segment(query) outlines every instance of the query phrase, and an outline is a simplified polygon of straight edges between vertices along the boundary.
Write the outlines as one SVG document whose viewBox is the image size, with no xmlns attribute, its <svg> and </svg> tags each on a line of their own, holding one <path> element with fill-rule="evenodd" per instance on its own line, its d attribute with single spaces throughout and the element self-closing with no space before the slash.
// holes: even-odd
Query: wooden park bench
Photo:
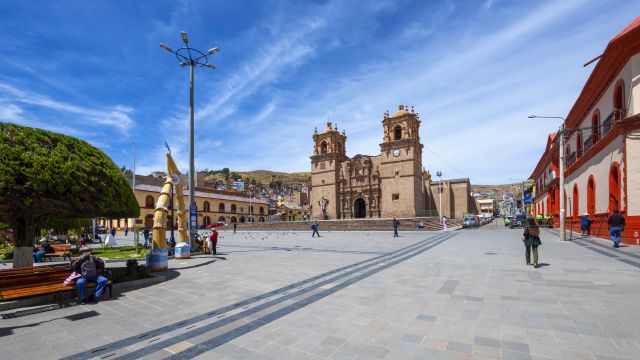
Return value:
<svg viewBox="0 0 640 360">
<path fill-rule="evenodd" d="M 40 266 L 31 268 L 0 270 L 0 301 L 5 301 L 39 295 L 53 294 L 60 308 L 63 306 L 62 299 L 62 293 L 76 290 L 75 283 L 70 285 L 63 285 L 64 280 L 70 275 L 72 271 L 68 264 L 53 266 Z M 107 286 L 109 292 L 109 296 L 112 297 L 112 287 L 111 274 L 105 270 L 102 275 L 109 279 Z M 87 288 L 94 287 L 98 284 L 94 282 L 88 282 Z"/>
<path fill-rule="evenodd" d="M 65 260 L 67 259 L 71 260 L 71 245 L 69 244 L 63 244 L 59 245 L 49 245 L 53 248 L 54 252 L 50 253 L 46 253 L 44 258 L 50 260 L 48 261 L 52 261 L 52 258 L 57 257 L 62 257 L 64 261 Z M 38 250 L 42 249 L 42 245 L 38 245 Z"/>
</svg>

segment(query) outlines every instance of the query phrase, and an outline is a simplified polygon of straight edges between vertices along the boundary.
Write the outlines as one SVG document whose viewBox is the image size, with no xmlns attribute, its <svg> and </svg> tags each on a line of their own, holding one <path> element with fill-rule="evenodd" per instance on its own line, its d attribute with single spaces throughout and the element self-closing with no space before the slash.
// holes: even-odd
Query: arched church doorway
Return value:
<svg viewBox="0 0 640 360">
<path fill-rule="evenodd" d="M 363 198 L 359 198 L 355 200 L 354 205 L 354 218 L 365 218 L 366 216 L 366 204 L 364 199 Z"/>
</svg>

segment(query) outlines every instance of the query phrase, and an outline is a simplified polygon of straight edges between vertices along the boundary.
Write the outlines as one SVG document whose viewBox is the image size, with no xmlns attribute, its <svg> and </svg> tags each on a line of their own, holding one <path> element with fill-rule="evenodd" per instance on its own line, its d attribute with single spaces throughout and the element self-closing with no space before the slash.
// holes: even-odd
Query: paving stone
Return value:
<svg viewBox="0 0 640 360">
<path fill-rule="evenodd" d="M 640 282 L 635 267 L 572 243 L 560 243 L 555 235 L 543 231 L 544 257 L 552 265 L 537 269 L 524 267 L 519 232 L 499 227 L 495 231 L 485 228 L 457 233 L 456 237 L 430 249 L 351 282 L 348 287 L 336 286 L 357 276 L 360 272 L 291 298 L 296 291 L 333 277 L 328 272 L 384 254 L 401 254 L 401 249 L 442 233 L 408 232 L 391 241 L 388 233 L 331 232 L 319 239 L 310 239 L 308 233 L 267 235 L 264 240 L 249 237 L 249 233 L 222 239 L 221 246 L 230 245 L 226 261 L 212 261 L 205 256 L 188 260 L 170 261 L 170 266 L 179 276 L 167 282 L 121 294 L 116 300 L 104 300 L 98 306 L 74 307 L 2 321 L 0 339 L 4 355 L 27 349 L 40 360 L 54 353 L 60 358 L 138 336 L 147 331 L 157 331 L 172 340 L 171 330 L 203 345 L 218 338 L 225 340 L 196 358 L 297 359 L 344 358 L 371 359 L 496 359 L 586 359 L 607 358 L 636 359 L 639 350 L 640 316 L 636 311 Z M 225 321 L 205 314 L 262 295 L 268 298 L 271 292 L 282 287 L 290 297 L 256 315 L 244 316 L 222 328 L 198 331 L 204 322 Z M 116 349 L 125 353 L 142 349 L 152 358 L 168 356 L 144 340 L 138 347 L 126 345 Z M 65 338 L 80 346 L 63 345 L 46 353 L 32 344 L 54 344 Z M 73 321 L 68 317 L 95 310 L 98 315 Z M 310 280 L 299 288 L 287 286 L 327 272 L 322 279 Z M 161 329 L 191 318 L 196 327 L 187 324 Z M 246 311 L 257 305 L 251 304 L 236 310 Z M 251 324 L 247 331 L 233 330 Z"/>
</svg>

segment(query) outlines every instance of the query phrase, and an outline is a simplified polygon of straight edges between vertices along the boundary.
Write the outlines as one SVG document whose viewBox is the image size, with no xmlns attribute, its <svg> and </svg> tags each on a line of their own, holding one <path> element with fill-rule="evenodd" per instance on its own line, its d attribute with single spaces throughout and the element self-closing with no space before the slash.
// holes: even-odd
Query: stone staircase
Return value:
<svg viewBox="0 0 640 360">
<path fill-rule="evenodd" d="M 375 218 L 373 219 L 352 219 L 330 220 L 319 220 L 319 231 L 392 231 L 392 218 Z M 261 223 L 257 222 L 251 223 L 238 223 L 237 230 L 240 231 L 246 230 L 263 231 L 310 231 L 312 221 L 284 221 L 286 222 L 266 223 Z M 397 218 L 400 222 L 399 230 L 416 230 L 416 224 L 422 221 L 425 227 L 419 230 L 434 231 L 442 230 L 442 225 L 438 218 L 430 217 L 418 217 L 414 218 Z M 461 221 L 456 219 L 448 219 L 448 228 L 455 228 L 461 225 Z M 228 225 L 224 228 L 229 228 L 232 226 Z"/>
</svg>

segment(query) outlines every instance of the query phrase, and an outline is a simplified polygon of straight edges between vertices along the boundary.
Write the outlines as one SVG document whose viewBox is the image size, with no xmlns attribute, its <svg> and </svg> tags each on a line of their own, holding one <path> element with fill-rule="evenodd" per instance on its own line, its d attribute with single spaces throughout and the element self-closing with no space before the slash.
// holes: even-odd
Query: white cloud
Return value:
<svg viewBox="0 0 640 360">
<path fill-rule="evenodd" d="M 9 104 L 20 103 L 32 106 L 38 108 L 42 108 L 63 114 L 71 114 L 81 119 L 83 127 L 92 127 L 91 123 L 114 128 L 118 130 L 125 136 L 128 130 L 135 124 L 129 115 L 133 110 L 131 107 L 118 105 L 110 109 L 95 109 L 76 105 L 65 102 L 54 100 L 47 96 L 30 91 L 24 91 L 6 83 L 0 83 L 0 100 Z M 64 119 L 68 117 L 64 115 L 60 117 Z M 66 119 L 68 127 L 69 119 Z"/>
</svg>

